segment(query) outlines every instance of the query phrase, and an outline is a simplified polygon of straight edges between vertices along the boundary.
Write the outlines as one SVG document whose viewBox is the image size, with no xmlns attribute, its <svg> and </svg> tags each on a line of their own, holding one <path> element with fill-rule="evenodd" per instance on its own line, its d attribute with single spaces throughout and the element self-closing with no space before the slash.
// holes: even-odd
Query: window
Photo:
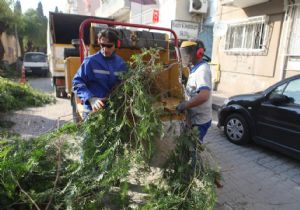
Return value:
<svg viewBox="0 0 300 210">
<path fill-rule="evenodd" d="M 279 86 L 272 92 L 272 96 L 274 94 L 283 94 L 283 92 L 287 84 L 286 83 L 284 84 Z"/>
<path fill-rule="evenodd" d="M 36 54 L 34 53 L 28 53 L 30 54 L 25 54 L 24 61 L 27 62 L 46 62 L 47 60 L 47 59 L 46 55 L 41 54 L 37 53 Z"/>
<path fill-rule="evenodd" d="M 277 94 L 282 94 L 288 97 L 293 98 L 295 104 L 299 104 L 300 106 L 300 79 L 295 79 L 297 80 L 290 81 L 289 83 L 285 83 L 279 86 L 275 89 L 272 91 L 271 96 Z"/>
<path fill-rule="evenodd" d="M 246 20 L 233 23 L 229 23 L 228 26 L 226 37 L 225 51 L 230 52 L 263 52 L 266 48 L 266 38 L 268 26 L 267 25 L 267 16 L 258 16 L 256 17 L 249 18 Z"/>
<path fill-rule="evenodd" d="M 295 6 L 294 10 L 293 11 L 293 21 L 291 29 L 290 42 L 288 51 L 289 55 L 294 55 L 299 56 L 300 54 L 300 6 Z"/>
<path fill-rule="evenodd" d="M 294 103 L 299 104 L 300 104 L 300 79 L 296 79 L 298 80 L 294 80 L 290 82 L 289 83 L 285 89 L 283 94 L 294 99 Z"/>
</svg>

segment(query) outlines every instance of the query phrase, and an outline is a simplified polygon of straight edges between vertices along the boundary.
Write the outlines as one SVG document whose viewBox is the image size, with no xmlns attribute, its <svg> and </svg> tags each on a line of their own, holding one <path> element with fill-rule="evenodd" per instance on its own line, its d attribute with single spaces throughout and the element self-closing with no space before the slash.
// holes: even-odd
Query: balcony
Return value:
<svg viewBox="0 0 300 210">
<path fill-rule="evenodd" d="M 132 13 L 130 17 L 130 23 L 141 24 L 153 24 L 153 10 L 155 9 L 147 9 L 147 10 L 134 14 Z"/>
<path fill-rule="evenodd" d="M 241 8 L 244 8 L 256 5 L 270 1 L 268 0 L 221 0 L 221 5 L 224 6 L 233 6 Z"/>
<path fill-rule="evenodd" d="M 121 17 L 130 13 L 130 1 L 128 0 L 116 0 L 112 1 L 103 1 L 100 11 L 97 15 L 103 17 L 107 17 L 117 19 L 120 17 Z"/>
</svg>

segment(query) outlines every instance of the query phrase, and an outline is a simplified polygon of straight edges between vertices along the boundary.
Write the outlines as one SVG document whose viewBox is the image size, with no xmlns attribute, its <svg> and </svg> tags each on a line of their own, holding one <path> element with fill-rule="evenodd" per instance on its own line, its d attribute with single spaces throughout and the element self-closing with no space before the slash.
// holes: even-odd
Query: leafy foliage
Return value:
<svg viewBox="0 0 300 210">
<path fill-rule="evenodd" d="M 44 104 L 50 103 L 55 101 L 55 100 L 52 96 L 44 94 L 38 91 L 33 89 L 29 86 L 25 84 L 25 85 L 13 82 L 7 79 L 0 77 L 0 108 L 1 112 L 6 112 L 6 111 L 22 109 L 31 106 L 40 106 Z"/>
<path fill-rule="evenodd" d="M 12 11 L 10 7 L 11 2 L 6 0 L 0 0 L 0 34 L 6 30 L 10 31 L 9 32 L 13 31 L 14 16 Z"/>
<path fill-rule="evenodd" d="M 145 186 L 143 192 L 147 194 L 144 198 L 144 202 L 137 202 L 132 199 L 130 178 L 132 169 L 136 169 L 136 174 L 143 174 L 147 176 L 150 170 L 150 161 L 154 153 L 154 143 L 157 138 L 161 138 L 164 132 L 162 123 L 159 117 L 161 110 L 153 105 L 157 98 L 152 88 L 155 77 L 162 69 L 159 63 L 158 51 L 148 50 L 134 56 L 129 73 L 125 75 L 122 83 L 111 93 L 106 109 L 94 113 L 77 129 L 76 125 L 70 124 L 55 132 L 29 141 L 23 141 L 17 138 L 2 138 L 0 149 L 0 205 L 7 209 L 121 209 L 212 209 L 215 201 L 215 194 L 213 184 L 214 177 L 209 168 L 195 155 L 200 152 L 195 150 L 196 135 L 193 131 L 187 130 L 178 138 L 176 148 L 170 157 L 163 174 L 157 183 L 146 184 L 140 183 Z M 145 57 L 149 58 L 145 64 Z"/>
<path fill-rule="evenodd" d="M 46 42 L 47 34 L 46 36 L 47 30 L 47 19 L 45 16 L 41 16 L 36 10 L 30 9 L 25 12 L 23 19 L 25 25 L 24 28 L 24 43 L 27 44 L 27 51 L 31 51 L 35 50 L 33 48 L 46 49 L 46 45 L 47 41 Z M 41 12 L 43 11 L 38 11 Z"/>
<path fill-rule="evenodd" d="M 73 125 L 64 127 L 62 133 L 61 130 L 49 135 L 30 140 L 30 142 L 25 141 L 17 137 L 10 137 L 10 139 L 3 138 L 0 142 L 1 145 L 0 150 L 0 177 L 1 181 L 0 188 L 0 203 L 2 208 L 9 209 L 19 208 L 28 209 L 39 203 L 40 207 L 46 207 L 47 203 L 46 202 L 53 193 L 55 193 L 55 189 L 52 190 L 53 183 L 56 179 L 58 169 L 61 175 L 59 181 L 61 187 L 67 185 L 69 178 L 68 174 L 64 174 L 65 171 L 71 172 L 72 170 L 76 169 L 76 161 L 69 161 L 71 155 L 75 154 L 74 149 L 76 149 L 75 143 L 71 141 L 66 141 L 67 134 L 75 132 L 76 126 Z M 61 150 L 64 150 L 64 156 L 62 156 Z M 28 190 L 31 196 L 25 192 Z M 56 165 L 58 161 L 60 165 Z M 27 201 L 24 203 L 21 201 Z"/>
<path fill-rule="evenodd" d="M 153 140 L 161 135 L 162 131 L 162 124 L 159 118 L 159 111 L 153 106 L 154 98 L 149 95 L 149 85 L 154 81 L 150 74 L 154 74 L 161 69 L 159 65 L 153 63 L 159 58 L 157 52 L 153 51 L 145 51 L 141 54 L 134 56 L 134 61 L 131 65 L 132 69 L 124 77 L 124 82 L 113 91 L 108 102 L 108 110 L 102 110 L 98 113 L 94 113 L 83 127 L 85 133 L 83 145 L 83 155 L 84 169 L 81 173 L 81 177 L 88 177 L 79 181 L 81 186 L 77 186 L 76 197 L 72 198 L 72 207 L 83 206 L 83 209 L 97 209 L 111 206 L 105 202 L 107 194 L 110 200 L 119 201 L 120 203 L 114 201 L 115 208 L 120 209 L 125 208 L 128 201 L 127 183 L 126 178 L 133 163 L 149 162 L 153 153 Z M 145 65 L 143 58 L 151 53 L 152 57 Z M 112 186 L 118 186 L 119 190 L 118 193 L 112 191 Z"/>
<path fill-rule="evenodd" d="M 21 5 L 19 1 L 0 0 L 0 34 L 5 31 L 9 34 L 14 34 L 18 38 L 21 45 L 22 53 L 24 48 L 23 43 L 27 45 L 27 50 L 30 51 L 37 50 L 46 50 L 47 17 L 43 13 L 43 8 L 41 2 L 38 3 L 36 10 L 30 9 L 23 14 L 22 13 Z"/>
<path fill-rule="evenodd" d="M 216 198 L 213 184 L 217 175 L 216 171 L 212 170 L 209 164 L 205 162 L 205 160 L 201 158 L 207 151 L 204 152 L 205 148 L 197 144 L 198 140 L 198 130 L 185 129 L 177 139 L 177 144 L 175 149 L 164 168 L 163 179 L 158 184 L 149 186 L 148 190 L 151 196 L 146 205 L 141 208 L 142 210 L 163 209 L 169 210 L 170 209 L 183 209 L 187 210 L 202 209 L 213 209 Z"/>
<path fill-rule="evenodd" d="M 37 13 L 40 18 L 43 18 L 44 16 L 43 7 L 41 2 L 39 2 L 37 8 Z"/>
</svg>

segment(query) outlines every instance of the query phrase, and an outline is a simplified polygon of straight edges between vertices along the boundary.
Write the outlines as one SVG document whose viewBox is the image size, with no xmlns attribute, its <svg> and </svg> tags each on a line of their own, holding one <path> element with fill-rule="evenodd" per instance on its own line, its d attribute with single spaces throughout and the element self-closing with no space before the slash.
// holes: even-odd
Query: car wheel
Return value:
<svg viewBox="0 0 300 210">
<path fill-rule="evenodd" d="M 243 116 L 239 114 L 231 114 L 226 118 L 225 122 L 224 131 L 226 136 L 229 140 L 230 142 L 241 145 L 249 142 L 250 138 L 249 128 L 247 123 Z"/>
</svg>

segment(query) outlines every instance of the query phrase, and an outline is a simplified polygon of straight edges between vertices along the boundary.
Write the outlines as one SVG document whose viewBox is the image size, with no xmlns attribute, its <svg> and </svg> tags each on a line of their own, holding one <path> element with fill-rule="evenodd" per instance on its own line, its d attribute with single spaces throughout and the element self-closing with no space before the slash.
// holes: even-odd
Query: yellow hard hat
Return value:
<svg viewBox="0 0 300 210">
<path fill-rule="evenodd" d="M 181 48 L 193 46 L 197 46 L 197 42 L 191 41 L 183 41 L 181 44 L 180 48 L 181 46 Z"/>
</svg>

